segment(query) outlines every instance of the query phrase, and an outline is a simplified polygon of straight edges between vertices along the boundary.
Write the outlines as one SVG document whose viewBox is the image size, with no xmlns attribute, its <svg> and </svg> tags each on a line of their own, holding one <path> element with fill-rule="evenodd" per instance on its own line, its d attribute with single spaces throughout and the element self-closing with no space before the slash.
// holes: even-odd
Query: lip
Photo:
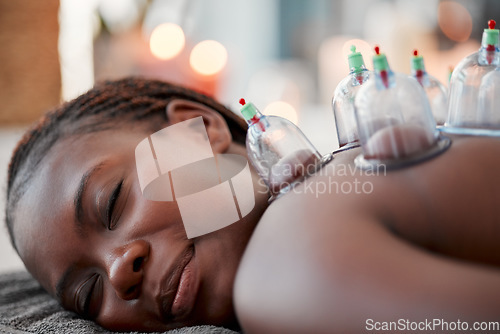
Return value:
<svg viewBox="0 0 500 334">
<path fill-rule="evenodd" d="M 198 290 L 199 283 L 197 270 L 194 259 L 194 250 L 190 247 L 180 255 L 175 265 L 160 283 L 162 293 L 157 297 L 157 301 L 160 311 L 160 313 L 164 319 L 169 321 L 174 320 L 178 321 L 188 315 L 193 309 Z"/>
</svg>

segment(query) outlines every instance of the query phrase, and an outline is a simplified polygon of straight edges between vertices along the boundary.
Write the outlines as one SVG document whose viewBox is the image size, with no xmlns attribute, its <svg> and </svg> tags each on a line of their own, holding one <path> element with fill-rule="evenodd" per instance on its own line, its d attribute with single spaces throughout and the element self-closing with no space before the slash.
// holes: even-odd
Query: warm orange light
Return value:
<svg viewBox="0 0 500 334">
<path fill-rule="evenodd" d="M 190 64 L 194 71 L 202 75 L 209 76 L 214 75 L 221 71 L 225 66 L 227 62 L 227 53 L 226 49 L 223 45 L 216 41 L 212 40 L 206 40 L 199 43 L 195 46 L 191 52 L 190 57 Z"/>
<path fill-rule="evenodd" d="M 185 43 L 185 37 L 183 31 L 181 27 L 173 23 L 165 23 L 156 27 L 153 31 L 150 38 L 150 48 L 153 55 L 158 58 L 163 60 L 167 60 L 173 58 L 179 54 L 184 47 Z"/>
<path fill-rule="evenodd" d="M 441 29 L 448 38 L 454 41 L 463 42 L 468 40 L 472 31 L 472 19 L 470 14 L 464 6 L 456 2 L 448 1 L 444 1 L 439 4 L 438 11 L 438 22 Z"/>
<path fill-rule="evenodd" d="M 266 107 L 263 112 L 266 115 L 274 115 L 282 117 L 287 119 L 292 122 L 292 123 L 297 124 L 298 120 L 298 117 L 297 112 L 293 106 L 288 103 L 281 101 L 275 101 L 266 106 Z"/>
</svg>

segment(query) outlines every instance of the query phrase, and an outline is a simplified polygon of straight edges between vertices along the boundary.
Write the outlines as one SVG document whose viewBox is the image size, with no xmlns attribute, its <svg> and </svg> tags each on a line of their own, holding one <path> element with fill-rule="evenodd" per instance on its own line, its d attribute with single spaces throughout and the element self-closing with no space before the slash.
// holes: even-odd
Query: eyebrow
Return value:
<svg viewBox="0 0 500 334">
<path fill-rule="evenodd" d="M 78 235 L 83 235 L 84 226 L 83 219 L 84 212 L 83 207 L 83 202 L 84 194 L 86 190 L 88 183 L 91 178 L 105 163 L 101 162 L 88 170 L 82 177 L 80 181 L 79 185 L 74 197 L 75 215 L 75 222 Z"/>
</svg>

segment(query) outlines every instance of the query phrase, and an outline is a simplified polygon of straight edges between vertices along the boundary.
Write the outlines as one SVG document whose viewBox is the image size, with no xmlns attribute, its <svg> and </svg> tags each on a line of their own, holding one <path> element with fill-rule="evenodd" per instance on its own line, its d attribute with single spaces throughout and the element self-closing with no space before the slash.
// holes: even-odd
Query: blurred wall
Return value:
<svg viewBox="0 0 500 334">
<path fill-rule="evenodd" d="M 26 123 L 37 119 L 43 112 L 59 103 L 61 87 L 60 72 L 58 57 L 58 0 L 0 0 L 0 125 Z"/>
</svg>

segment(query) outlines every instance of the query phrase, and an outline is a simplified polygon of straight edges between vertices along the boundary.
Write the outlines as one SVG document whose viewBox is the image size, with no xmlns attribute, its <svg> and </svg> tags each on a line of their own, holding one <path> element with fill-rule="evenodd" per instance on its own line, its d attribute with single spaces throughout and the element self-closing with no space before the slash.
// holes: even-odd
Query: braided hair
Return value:
<svg viewBox="0 0 500 334">
<path fill-rule="evenodd" d="M 6 219 L 7 226 L 12 245 L 16 247 L 13 236 L 13 225 L 15 208 L 26 189 L 39 164 L 58 140 L 63 139 L 72 135 L 96 132 L 118 127 L 124 122 L 131 123 L 135 122 L 150 123 L 150 130 L 157 131 L 161 122 L 150 121 L 155 117 L 160 117 L 167 121 L 166 108 L 170 101 L 180 98 L 203 104 L 219 112 L 227 123 L 234 141 L 240 143 L 245 143 L 246 125 L 244 121 L 234 113 L 213 99 L 203 94 L 187 88 L 173 84 L 160 81 L 133 77 L 112 81 L 106 81 L 97 85 L 86 93 L 71 101 L 65 103 L 48 113 L 26 132 L 14 150 L 8 169 Z"/>
</svg>

